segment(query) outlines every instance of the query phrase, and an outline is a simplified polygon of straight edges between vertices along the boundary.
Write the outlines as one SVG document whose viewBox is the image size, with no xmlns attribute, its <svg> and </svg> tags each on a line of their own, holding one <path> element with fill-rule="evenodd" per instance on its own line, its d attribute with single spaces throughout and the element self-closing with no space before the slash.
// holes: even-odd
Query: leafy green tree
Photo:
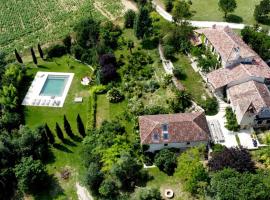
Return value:
<svg viewBox="0 0 270 200">
<path fill-rule="evenodd" d="M 66 117 L 66 115 L 64 115 L 64 127 L 65 131 L 69 137 L 73 138 L 74 136 L 73 132 L 72 131 L 71 127 Z"/>
<path fill-rule="evenodd" d="M 269 60 L 270 58 L 269 50 L 270 48 L 270 37 L 268 34 L 268 32 L 259 31 L 255 28 L 257 27 L 252 27 L 246 26 L 245 28 L 241 30 L 241 34 L 243 39 L 255 52 L 259 54 L 261 58 L 265 60 Z"/>
<path fill-rule="evenodd" d="M 149 10 L 145 7 L 141 7 L 138 14 L 137 13 L 136 19 L 134 24 L 134 28 L 135 34 L 138 39 L 142 39 L 142 38 L 150 36 L 152 32 L 152 21 L 149 14 Z"/>
<path fill-rule="evenodd" d="M 207 173 L 201 161 L 202 160 L 204 156 L 202 152 L 204 151 L 205 147 L 201 146 L 198 147 L 189 149 L 186 152 L 182 153 L 178 159 L 178 165 L 175 172 L 176 176 L 180 178 L 183 182 L 184 189 L 189 192 L 193 194 L 201 194 L 203 195 L 207 185 L 208 185 L 209 178 Z"/>
<path fill-rule="evenodd" d="M 84 125 L 82 120 L 79 114 L 78 114 L 76 119 L 77 123 L 77 127 L 79 134 L 83 137 L 85 137 L 86 136 L 85 131 Z"/>
<path fill-rule="evenodd" d="M 155 188 L 151 188 L 145 187 L 147 188 L 140 188 L 135 191 L 135 196 L 131 199 L 134 200 L 161 200 L 163 199 L 159 190 L 160 189 Z"/>
<path fill-rule="evenodd" d="M 190 94 L 184 91 L 180 91 L 177 89 L 174 90 L 175 94 L 175 98 L 171 99 L 169 103 L 170 107 L 173 112 L 183 112 L 192 105 L 191 97 Z"/>
<path fill-rule="evenodd" d="M 44 59 L 44 56 L 43 51 L 40 44 L 38 44 L 38 48 L 39 54 L 42 59 Z"/>
<path fill-rule="evenodd" d="M 14 170 L 15 172 L 16 177 L 18 180 L 18 186 L 20 190 L 26 193 L 34 193 L 38 191 L 43 189 L 43 186 L 45 186 L 47 182 L 48 175 L 45 169 L 45 168 L 39 160 L 33 160 L 32 157 L 24 157 L 26 158 L 22 158 L 21 162 L 17 165 L 16 165 Z"/>
<path fill-rule="evenodd" d="M 259 2 L 261 3 L 260 4 L 255 6 L 254 15 L 255 20 L 258 22 L 262 23 L 266 23 L 268 22 L 269 24 L 270 16 L 269 18 L 270 8 L 270 0 L 263 0 Z"/>
<path fill-rule="evenodd" d="M 23 63 L 23 61 L 16 48 L 15 50 L 15 54 L 16 58 L 19 63 Z"/>
<path fill-rule="evenodd" d="M 232 169 L 228 168 L 213 174 L 210 184 L 209 188 L 209 192 L 210 196 L 214 199 L 225 200 L 243 200 L 247 199 L 252 200 L 266 200 L 270 198 L 270 188 L 266 180 L 269 180 L 269 173 L 261 173 L 256 174 L 246 173 L 240 173 Z"/>
<path fill-rule="evenodd" d="M 23 66 L 19 64 L 11 64 L 7 65 L 4 73 L 2 77 L 2 83 L 7 86 L 11 84 L 16 88 L 20 88 L 19 87 L 23 80 L 25 76 L 26 70 L 25 72 L 25 68 L 21 67 Z"/>
<path fill-rule="evenodd" d="M 162 149 L 157 155 L 156 153 L 154 164 L 162 171 L 163 171 L 169 175 L 173 175 L 174 171 L 177 166 L 177 158 L 175 153 L 167 149 Z"/>
<path fill-rule="evenodd" d="M 176 53 L 176 48 L 175 50 L 174 46 L 168 44 L 168 45 L 163 46 L 163 50 L 164 56 L 166 59 L 172 59 L 173 58 L 175 53 Z"/>
<path fill-rule="evenodd" d="M 44 127 L 45 129 L 46 136 L 48 137 L 48 140 L 50 144 L 54 144 L 55 143 L 55 139 L 53 134 L 49 127 L 48 128 L 47 122 Z"/>
<path fill-rule="evenodd" d="M 51 46 L 48 50 L 48 58 L 59 57 L 60 57 L 66 54 L 67 52 L 66 47 L 63 45 L 58 44 Z"/>
<path fill-rule="evenodd" d="M 128 9 L 126 13 L 125 11 L 124 20 L 124 24 L 125 28 L 133 28 L 136 15 L 136 14 L 133 10 L 129 9 L 129 11 Z"/>
<path fill-rule="evenodd" d="M 224 16 L 225 20 L 227 18 L 227 14 L 232 12 L 236 9 L 237 5 L 236 1 L 234 0 L 219 0 L 218 5 L 220 9 L 224 12 Z"/>
<path fill-rule="evenodd" d="M 0 85 L 2 80 L 2 75 L 5 71 L 5 67 L 7 64 L 6 58 L 6 54 L 2 52 L 0 52 Z"/>
<path fill-rule="evenodd" d="M 63 142 L 64 142 L 65 138 L 64 140 L 64 136 L 63 133 L 58 123 L 56 121 L 56 124 L 55 131 L 59 139 Z"/>
<path fill-rule="evenodd" d="M 38 65 L 37 64 L 37 59 L 34 51 L 32 47 L 31 46 L 31 50 L 30 48 L 32 57 L 34 64 Z"/>
<path fill-rule="evenodd" d="M 208 165 L 210 170 L 213 171 L 217 171 L 221 170 L 225 168 L 230 168 L 234 169 L 239 172 L 255 172 L 255 166 L 250 154 L 248 150 L 243 148 L 224 148 L 224 150 L 220 152 L 214 153 L 211 159 L 209 160 Z"/>
<path fill-rule="evenodd" d="M 107 198 L 110 199 L 115 198 L 116 194 L 117 196 L 118 189 L 116 183 L 110 178 L 108 178 L 104 180 L 103 181 L 100 186 L 99 191 L 99 192 L 102 196 Z"/>
<path fill-rule="evenodd" d="M 173 0 L 165 0 L 165 8 L 167 12 L 171 12 L 173 8 Z"/>
<path fill-rule="evenodd" d="M 16 161 L 18 156 L 17 155 L 16 148 L 12 140 L 10 135 L 7 133 L 1 133 L 0 138 L 0 169 L 6 168 L 13 167 Z"/>
<path fill-rule="evenodd" d="M 71 36 L 69 35 L 68 35 L 63 39 L 63 43 L 66 48 L 67 52 L 70 53 L 71 52 L 72 40 Z"/>
<path fill-rule="evenodd" d="M 216 115 L 218 112 L 219 106 L 216 98 L 215 97 L 209 98 L 208 98 L 200 104 L 205 111 L 206 115 Z"/>
<path fill-rule="evenodd" d="M 136 183 L 140 180 L 141 182 L 142 174 L 142 164 L 138 162 L 136 158 L 132 157 L 130 154 L 126 153 L 123 152 L 123 153 L 119 159 L 112 167 L 111 172 L 112 176 L 116 178 L 120 183 L 122 189 L 126 190 L 132 188 L 134 188 Z"/>
<path fill-rule="evenodd" d="M 192 16 L 192 14 L 190 10 L 190 6 L 187 2 L 183 0 L 179 0 L 174 3 L 174 8 L 173 6 L 172 14 L 173 20 L 177 23 L 183 23 L 183 21 L 190 19 Z"/>
<path fill-rule="evenodd" d="M 6 200 L 11 199 L 15 198 L 14 197 L 15 188 L 13 187 L 15 186 L 17 181 L 14 173 L 12 169 L 13 168 L 7 168 L 5 169 L 1 169 L 0 172 L 0 199 Z"/>
<path fill-rule="evenodd" d="M 93 193 L 96 195 L 98 194 L 98 191 L 101 184 L 104 178 L 104 174 L 102 173 L 100 168 L 98 164 L 91 162 L 89 166 L 84 177 L 85 177 L 85 179 L 84 181 L 87 186 L 91 191 Z"/>
<path fill-rule="evenodd" d="M 18 96 L 17 89 L 11 84 L 8 86 L 3 86 L 1 91 L 0 92 L 0 104 L 2 104 L 3 109 L 7 110 L 8 111 L 15 110 L 18 106 Z"/>
<path fill-rule="evenodd" d="M 33 130 L 25 126 L 24 126 L 20 128 L 18 134 L 21 136 L 16 140 L 17 146 L 18 144 L 19 154 L 23 157 L 27 157 L 32 156 L 34 160 L 35 159 L 45 160 L 47 157 L 49 149 L 48 150 L 48 145 L 46 135 L 44 135 L 43 129 L 39 128 L 37 128 Z"/>
</svg>

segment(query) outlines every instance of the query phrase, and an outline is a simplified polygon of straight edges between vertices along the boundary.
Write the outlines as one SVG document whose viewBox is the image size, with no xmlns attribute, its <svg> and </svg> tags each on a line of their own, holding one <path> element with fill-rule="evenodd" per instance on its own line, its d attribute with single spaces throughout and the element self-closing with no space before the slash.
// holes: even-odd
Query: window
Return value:
<svg viewBox="0 0 270 200">
<path fill-rule="evenodd" d="M 186 145 L 190 145 L 190 142 L 186 142 Z"/>
<path fill-rule="evenodd" d="M 258 120 L 257 123 L 258 124 L 262 124 L 263 121 L 262 120 Z"/>
<path fill-rule="evenodd" d="M 169 138 L 169 134 L 167 133 L 163 133 L 163 138 L 164 140 L 168 140 Z"/>
<path fill-rule="evenodd" d="M 164 146 L 168 146 L 167 142 L 165 145 L 164 143 Z"/>
<path fill-rule="evenodd" d="M 266 123 L 269 124 L 270 122 L 270 120 L 267 120 Z"/>
<path fill-rule="evenodd" d="M 162 127 L 163 132 L 167 132 L 168 130 L 168 124 L 163 124 Z"/>
<path fill-rule="evenodd" d="M 158 141 L 159 140 L 159 136 L 158 133 L 154 133 L 153 135 L 153 139 L 154 141 Z"/>
</svg>

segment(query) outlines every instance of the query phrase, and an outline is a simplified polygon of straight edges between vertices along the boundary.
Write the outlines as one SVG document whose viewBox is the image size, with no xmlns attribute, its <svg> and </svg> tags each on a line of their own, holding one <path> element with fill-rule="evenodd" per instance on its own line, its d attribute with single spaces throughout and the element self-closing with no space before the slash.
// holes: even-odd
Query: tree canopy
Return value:
<svg viewBox="0 0 270 200">
<path fill-rule="evenodd" d="M 236 9 L 237 5 L 237 4 L 235 0 L 219 0 L 219 4 L 218 2 L 219 8 L 224 12 L 224 16 L 225 20 L 227 18 L 227 14 L 232 12 Z"/>
</svg>

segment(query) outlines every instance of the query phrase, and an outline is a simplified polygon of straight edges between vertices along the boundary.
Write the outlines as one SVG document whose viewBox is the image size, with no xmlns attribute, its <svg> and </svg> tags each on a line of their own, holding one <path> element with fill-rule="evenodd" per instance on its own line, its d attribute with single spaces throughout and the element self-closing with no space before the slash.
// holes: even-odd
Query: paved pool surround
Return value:
<svg viewBox="0 0 270 200">
<path fill-rule="evenodd" d="M 35 77 L 22 103 L 22 105 L 29 106 L 34 106 L 53 107 L 63 107 L 65 100 L 71 85 L 74 75 L 74 73 L 51 72 L 50 72 L 37 72 Z M 57 78 L 57 77 L 61 78 L 65 77 L 65 82 L 63 88 L 61 89 L 61 93 L 58 94 L 60 95 L 51 95 L 53 96 L 48 95 L 44 95 L 42 92 L 44 89 L 45 84 L 48 78 L 49 77 L 53 77 Z M 55 87 L 61 87 L 56 85 Z"/>
</svg>

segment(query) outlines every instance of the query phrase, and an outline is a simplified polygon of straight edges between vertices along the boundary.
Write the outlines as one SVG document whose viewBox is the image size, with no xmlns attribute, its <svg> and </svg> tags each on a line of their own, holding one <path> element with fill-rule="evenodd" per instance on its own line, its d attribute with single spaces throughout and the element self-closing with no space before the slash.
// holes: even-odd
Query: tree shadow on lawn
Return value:
<svg viewBox="0 0 270 200">
<path fill-rule="evenodd" d="M 70 138 L 74 141 L 77 142 L 81 142 L 82 140 L 82 138 L 76 135 L 74 135 Z"/>
<path fill-rule="evenodd" d="M 239 16 L 233 14 L 229 14 L 225 20 L 226 20 L 226 22 L 238 23 L 242 23 L 243 22 L 243 18 Z"/>
<path fill-rule="evenodd" d="M 38 192 L 35 194 L 33 196 L 35 200 L 43 200 L 52 199 L 56 199 L 60 196 L 64 195 L 64 191 L 62 187 L 60 186 L 59 181 L 54 175 L 49 175 L 48 180 L 45 182 L 47 183 L 46 187 L 43 188 L 42 191 Z"/>
<path fill-rule="evenodd" d="M 68 139 L 64 139 L 63 143 L 64 141 L 64 144 L 66 144 L 70 146 L 76 147 L 78 145 L 76 144 L 70 140 Z"/>
<path fill-rule="evenodd" d="M 59 144 L 55 144 L 53 145 L 54 147 L 55 148 L 59 150 L 63 151 L 67 153 L 73 153 L 73 151 L 72 151 L 63 145 Z"/>
<path fill-rule="evenodd" d="M 47 152 L 46 159 L 44 161 L 45 165 L 46 164 L 54 163 L 55 161 L 55 156 L 52 151 L 50 147 L 49 148 Z"/>
<path fill-rule="evenodd" d="M 48 67 L 43 65 L 38 65 L 38 68 L 44 69 L 48 69 Z"/>
</svg>

